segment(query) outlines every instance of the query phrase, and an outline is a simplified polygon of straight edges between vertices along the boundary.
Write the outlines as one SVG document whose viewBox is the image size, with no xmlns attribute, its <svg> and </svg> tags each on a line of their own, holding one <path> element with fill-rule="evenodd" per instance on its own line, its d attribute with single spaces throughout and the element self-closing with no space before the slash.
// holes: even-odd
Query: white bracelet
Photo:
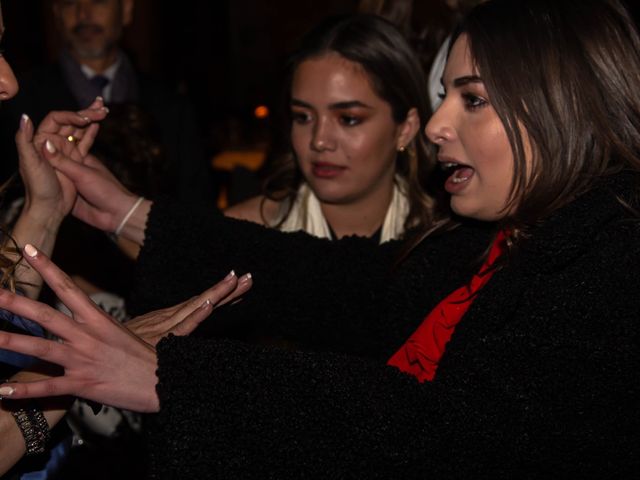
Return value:
<svg viewBox="0 0 640 480">
<path fill-rule="evenodd" d="M 136 210 L 144 200 L 144 196 L 140 196 L 127 213 L 122 220 L 116 229 L 114 233 L 115 237 L 119 236 L 124 227 Z"/>
</svg>

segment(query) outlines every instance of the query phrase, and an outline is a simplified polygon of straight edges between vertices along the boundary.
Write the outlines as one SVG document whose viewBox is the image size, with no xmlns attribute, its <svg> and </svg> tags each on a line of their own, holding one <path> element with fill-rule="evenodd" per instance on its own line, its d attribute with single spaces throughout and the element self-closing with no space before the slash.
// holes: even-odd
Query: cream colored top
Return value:
<svg viewBox="0 0 640 480">
<path fill-rule="evenodd" d="M 287 218 L 278 228 L 282 231 L 289 232 L 302 230 L 316 237 L 331 239 L 332 237 L 330 228 L 322 212 L 320 202 L 308 185 L 304 182 L 299 189 L 295 200 Z M 380 243 L 399 238 L 404 232 L 404 224 L 409 212 L 409 204 L 406 192 L 406 182 L 396 175 L 391 201 L 382 226 Z M 281 212 L 271 226 L 276 226 L 286 212 L 286 202 L 283 202 Z"/>
</svg>

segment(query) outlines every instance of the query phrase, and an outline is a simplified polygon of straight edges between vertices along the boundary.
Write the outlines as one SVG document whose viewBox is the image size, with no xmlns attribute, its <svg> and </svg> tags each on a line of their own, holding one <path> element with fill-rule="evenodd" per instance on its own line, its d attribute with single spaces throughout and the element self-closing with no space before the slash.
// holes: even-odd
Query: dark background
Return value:
<svg viewBox="0 0 640 480">
<path fill-rule="evenodd" d="M 136 0 L 134 21 L 125 34 L 124 47 L 142 71 L 161 77 L 170 85 L 190 97 L 196 108 L 208 155 L 212 155 L 221 150 L 265 143 L 274 131 L 273 119 L 259 120 L 252 115 L 256 106 L 264 104 L 273 112 L 279 98 L 284 60 L 299 38 L 310 28 L 328 15 L 355 12 L 359 0 L 186 0 L 172 1 Z M 2 0 L 6 31 L 4 41 L 5 55 L 16 71 L 28 70 L 34 65 L 54 60 L 59 49 L 50 12 L 49 0 Z M 640 0 L 627 1 L 637 17 Z M 424 8 L 438 0 L 415 0 Z"/>
<path fill-rule="evenodd" d="M 357 6 L 358 0 L 219 0 L 199 1 L 191 0 L 169 1 L 136 0 L 134 22 L 126 31 L 123 45 L 141 71 L 155 75 L 190 97 L 196 109 L 209 155 L 228 147 L 254 144 L 266 140 L 269 120 L 258 120 L 253 117 L 254 107 L 264 104 L 272 108 L 277 101 L 284 60 L 299 38 L 316 23 L 328 15 L 353 12 Z M 2 5 L 6 29 L 3 45 L 6 57 L 16 71 L 25 71 L 37 64 L 54 61 L 59 47 L 56 38 L 48 0 L 3 0 Z"/>
</svg>

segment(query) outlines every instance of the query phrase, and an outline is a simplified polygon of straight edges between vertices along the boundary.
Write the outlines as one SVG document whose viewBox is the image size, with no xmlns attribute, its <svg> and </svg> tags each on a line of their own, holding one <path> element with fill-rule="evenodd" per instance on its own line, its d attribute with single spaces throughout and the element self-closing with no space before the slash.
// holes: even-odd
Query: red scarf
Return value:
<svg viewBox="0 0 640 480">
<path fill-rule="evenodd" d="M 454 291 L 438 304 L 426 317 L 422 323 L 406 342 L 386 363 L 414 376 L 421 382 L 433 380 L 440 360 L 456 326 L 460 321 L 472 303 L 477 293 L 490 279 L 495 271 L 491 267 L 497 258 L 503 253 L 506 236 L 501 230 L 497 235 L 486 260 L 478 272 L 468 284 Z"/>
</svg>

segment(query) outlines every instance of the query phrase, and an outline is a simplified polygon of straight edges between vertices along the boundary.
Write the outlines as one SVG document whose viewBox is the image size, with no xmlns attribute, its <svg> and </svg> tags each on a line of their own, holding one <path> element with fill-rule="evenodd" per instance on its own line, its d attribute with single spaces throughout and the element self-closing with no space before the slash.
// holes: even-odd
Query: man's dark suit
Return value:
<svg viewBox="0 0 640 480">
<path fill-rule="evenodd" d="M 166 175 L 169 181 L 169 190 L 164 193 L 188 200 L 202 200 L 215 202 L 210 170 L 204 156 L 201 139 L 192 108 L 187 100 L 173 92 L 160 83 L 144 75 L 139 75 L 139 107 L 150 115 L 161 138 L 170 166 Z M 39 68 L 26 75 L 19 75 L 20 91 L 16 97 L 2 105 L 0 109 L 0 135 L 2 136 L 1 151 L 2 159 L 0 170 L 2 181 L 17 171 L 17 159 L 14 142 L 14 134 L 18 127 L 20 115 L 24 113 L 28 114 L 36 125 L 52 110 L 77 110 L 87 106 L 78 104 L 67 85 L 60 66 L 56 63 L 48 66 Z"/>
</svg>

